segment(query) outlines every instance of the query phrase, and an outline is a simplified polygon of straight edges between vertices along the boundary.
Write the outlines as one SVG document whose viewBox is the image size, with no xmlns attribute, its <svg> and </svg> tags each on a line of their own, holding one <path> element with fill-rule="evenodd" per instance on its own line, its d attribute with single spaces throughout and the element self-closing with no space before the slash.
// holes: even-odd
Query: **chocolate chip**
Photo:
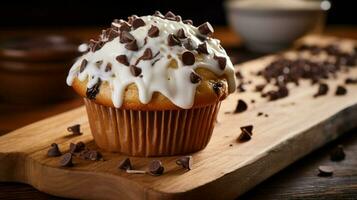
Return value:
<svg viewBox="0 0 357 200">
<path fill-rule="evenodd" d="M 149 165 L 149 173 L 152 175 L 162 175 L 164 171 L 164 168 L 161 162 L 162 161 L 157 160 L 153 160 Z"/>
<path fill-rule="evenodd" d="M 88 61 L 85 59 L 83 59 L 80 66 L 80 73 L 84 71 L 87 65 Z"/>
<path fill-rule="evenodd" d="M 222 57 L 214 55 L 214 59 L 217 60 L 219 68 L 222 70 L 224 70 L 226 66 L 226 63 L 227 61 L 225 57 Z"/>
<path fill-rule="evenodd" d="M 107 72 L 111 71 L 112 67 L 112 64 L 111 63 L 107 63 L 107 64 L 105 68 L 105 72 Z"/>
<path fill-rule="evenodd" d="M 251 99 L 251 103 L 254 104 L 255 102 L 255 100 L 253 99 Z"/>
<path fill-rule="evenodd" d="M 134 30 L 138 28 L 146 25 L 143 19 L 139 18 L 137 18 L 133 20 L 132 25 L 134 29 Z"/>
<path fill-rule="evenodd" d="M 244 87 L 244 83 L 242 82 L 238 84 L 237 88 L 237 92 L 245 92 L 246 90 Z"/>
<path fill-rule="evenodd" d="M 145 50 L 143 54 L 140 58 L 140 59 L 145 60 L 149 60 L 153 58 L 152 52 L 150 48 L 149 48 L 145 49 Z"/>
<path fill-rule="evenodd" d="M 247 106 L 246 102 L 240 99 L 239 99 L 237 103 L 237 105 L 235 109 L 234 113 L 241 113 L 247 110 L 248 106 Z"/>
<path fill-rule="evenodd" d="M 176 164 L 187 170 L 191 170 L 192 169 L 193 161 L 193 157 L 191 156 L 185 156 L 181 157 L 176 160 Z"/>
<path fill-rule="evenodd" d="M 199 44 L 197 50 L 199 53 L 208 54 L 209 54 L 207 47 L 207 46 L 206 42 L 202 42 L 204 43 Z"/>
<path fill-rule="evenodd" d="M 77 153 L 85 149 L 85 144 L 83 142 L 79 142 L 75 144 L 74 143 L 70 143 L 70 149 L 69 147 L 70 151 L 69 149 L 70 153 L 74 154 L 72 153 Z"/>
<path fill-rule="evenodd" d="M 185 65 L 193 65 L 195 62 L 195 57 L 193 53 L 189 51 L 187 51 L 183 53 L 182 56 L 182 61 L 184 64 Z"/>
<path fill-rule="evenodd" d="M 175 21 L 179 22 L 182 21 L 182 17 L 179 15 L 178 14 L 175 18 Z"/>
<path fill-rule="evenodd" d="M 110 41 L 114 39 L 115 38 L 120 36 L 119 32 L 116 31 L 112 29 L 110 29 L 110 30 L 106 32 L 106 36 L 108 39 L 108 41 Z"/>
<path fill-rule="evenodd" d="M 141 68 L 134 66 L 136 65 L 131 65 L 130 67 L 130 71 L 132 74 L 132 75 L 136 77 L 140 75 L 142 71 Z"/>
<path fill-rule="evenodd" d="M 100 41 L 96 41 L 91 39 L 89 43 L 89 49 L 93 52 L 94 52 L 102 48 L 104 44 L 104 42 Z"/>
<path fill-rule="evenodd" d="M 48 150 L 47 155 L 50 157 L 57 157 L 62 155 L 62 154 L 59 149 L 57 144 L 56 143 L 52 143 L 54 144 L 51 144 L 51 148 Z"/>
<path fill-rule="evenodd" d="M 74 135 L 81 135 L 82 133 L 80 131 L 80 124 L 76 124 L 67 128 L 67 131 L 72 133 Z"/>
<path fill-rule="evenodd" d="M 193 21 L 189 19 L 185 19 L 187 20 L 183 20 L 183 23 L 186 24 L 193 25 Z"/>
<path fill-rule="evenodd" d="M 180 46 L 181 44 L 181 43 L 178 38 L 174 35 L 173 34 L 169 34 L 168 37 L 167 42 L 168 40 L 168 44 L 169 46 L 173 46 L 177 45 Z"/>
<path fill-rule="evenodd" d="M 99 92 L 100 90 L 99 91 L 102 82 L 101 79 L 98 79 L 97 83 L 90 88 L 87 88 L 86 95 L 88 98 L 92 100 L 95 99 L 95 98 Z"/>
<path fill-rule="evenodd" d="M 326 166 L 322 165 L 318 167 L 319 174 L 317 175 L 323 177 L 332 176 L 334 171 L 333 167 L 329 166 Z"/>
<path fill-rule="evenodd" d="M 320 83 L 318 89 L 317 93 L 313 95 L 315 96 L 312 97 L 317 97 L 319 96 L 326 95 L 328 91 L 329 88 L 327 84 L 323 83 Z"/>
<path fill-rule="evenodd" d="M 129 158 L 125 158 L 127 159 L 122 160 L 119 164 L 118 168 L 122 170 L 132 170 L 133 168 L 131 162 Z"/>
<path fill-rule="evenodd" d="M 182 39 L 188 38 L 187 37 L 185 33 L 184 28 L 183 30 L 182 28 L 178 30 L 176 34 L 177 38 Z"/>
<path fill-rule="evenodd" d="M 72 159 L 72 155 L 71 153 L 68 153 L 64 154 L 61 158 L 60 162 L 60 166 L 65 167 L 72 167 L 73 165 Z"/>
<path fill-rule="evenodd" d="M 330 153 L 330 160 L 333 161 L 339 161 L 344 160 L 346 155 L 345 154 L 344 149 L 343 151 L 343 146 L 341 145 L 339 145 L 333 149 Z"/>
<path fill-rule="evenodd" d="M 122 31 L 120 34 L 120 43 L 129 43 L 135 40 L 134 36 L 127 31 Z"/>
<path fill-rule="evenodd" d="M 194 72 L 193 71 L 190 75 L 190 79 L 191 83 L 195 84 L 200 82 L 201 81 L 201 77 L 197 74 Z"/>
<path fill-rule="evenodd" d="M 118 55 L 116 58 L 117 61 L 122 64 L 128 66 L 130 65 L 126 55 Z"/>
<path fill-rule="evenodd" d="M 260 92 L 262 92 L 264 89 L 266 85 L 267 84 L 260 84 L 255 86 L 255 91 Z"/>
<path fill-rule="evenodd" d="M 152 25 L 150 29 L 148 31 L 148 36 L 152 38 L 158 37 L 159 36 L 159 32 L 160 32 L 158 27 L 153 25 Z"/>
<path fill-rule="evenodd" d="M 214 86 L 212 87 L 214 91 L 216 94 L 216 95 L 220 96 L 221 94 L 221 89 L 222 89 L 224 84 L 221 82 L 216 82 L 212 85 Z"/>
<path fill-rule="evenodd" d="M 88 159 L 93 161 L 97 161 L 102 159 L 102 155 L 99 151 L 93 150 L 89 150 L 88 155 Z"/>
<path fill-rule="evenodd" d="M 169 11 L 165 14 L 165 18 L 171 20 L 175 21 L 175 19 L 176 15 L 170 11 Z"/>
<path fill-rule="evenodd" d="M 211 36 L 213 34 L 214 30 L 210 23 L 208 22 L 206 22 L 204 23 L 199 26 L 198 27 L 199 32 L 202 34 L 207 36 Z"/>
<path fill-rule="evenodd" d="M 335 95 L 339 96 L 347 94 L 347 89 L 345 87 L 341 86 L 337 86 L 336 90 Z"/>
<path fill-rule="evenodd" d="M 136 15 L 131 15 L 133 16 L 129 16 L 128 19 L 128 23 L 131 24 L 132 24 L 135 19 L 140 18 Z"/>
<path fill-rule="evenodd" d="M 346 78 L 345 80 L 345 84 L 357 84 L 357 78 Z"/>
<path fill-rule="evenodd" d="M 98 67 L 96 68 L 100 68 L 101 64 L 102 66 L 103 60 L 99 60 L 95 62 L 95 65 Z"/>
<path fill-rule="evenodd" d="M 126 31 L 127 32 L 131 31 L 131 25 L 125 21 L 121 21 L 123 22 L 120 22 L 120 25 L 119 30 L 122 32 Z"/>
<path fill-rule="evenodd" d="M 196 48 L 195 49 L 195 44 L 193 42 L 189 37 L 183 44 L 186 49 L 189 50 L 195 50 Z"/>
<path fill-rule="evenodd" d="M 155 11 L 154 16 L 162 18 L 166 17 L 159 11 Z"/>
<path fill-rule="evenodd" d="M 138 46 L 136 40 L 134 40 L 130 42 L 125 45 L 125 48 L 132 51 L 137 51 L 138 50 Z"/>
<path fill-rule="evenodd" d="M 251 125 L 246 126 L 240 127 L 241 131 L 242 131 L 238 138 L 237 139 L 238 142 L 245 142 L 250 140 L 252 136 L 253 132 L 252 134 L 253 126 Z"/>
<path fill-rule="evenodd" d="M 262 116 L 264 114 L 262 112 L 258 112 L 257 115 L 258 116 Z"/>
</svg>

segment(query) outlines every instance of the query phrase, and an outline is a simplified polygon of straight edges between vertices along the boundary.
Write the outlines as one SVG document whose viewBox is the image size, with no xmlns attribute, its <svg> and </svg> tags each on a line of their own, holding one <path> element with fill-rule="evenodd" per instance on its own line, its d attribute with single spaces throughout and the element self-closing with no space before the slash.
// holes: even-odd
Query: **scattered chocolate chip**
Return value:
<svg viewBox="0 0 357 200">
<path fill-rule="evenodd" d="M 136 77 L 140 75 L 142 71 L 141 68 L 138 67 L 134 65 L 131 65 L 130 67 L 130 71 L 132 74 L 132 75 Z"/>
<path fill-rule="evenodd" d="M 189 19 L 185 19 L 187 20 L 183 20 L 183 23 L 186 24 L 193 25 L 193 21 Z"/>
<path fill-rule="evenodd" d="M 69 147 L 70 151 L 69 149 L 70 153 L 74 154 L 72 153 L 77 153 L 85 149 L 85 144 L 83 142 L 79 142 L 75 144 L 74 143 L 70 143 L 70 149 Z"/>
<path fill-rule="evenodd" d="M 247 110 L 248 106 L 247 106 L 246 102 L 240 99 L 239 99 L 237 103 L 237 105 L 235 109 L 234 113 L 241 113 Z"/>
<path fill-rule="evenodd" d="M 150 29 L 148 31 L 148 36 L 152 38 L 158 37 L 159 33 L 160 32 L 158 27 L 153 25 L 152 25 Z"/>
<path fill-rule="evenodd" d="M 214 30 L 210 23 L 208 22 L 206 22 L 204 23 L 199 26 L 198 27 L 199 32 L 202 34 L 207 36 L 211 36 L 213 34 Z"/>
<path fill-rule="evenodd" d="M 130 65 L 126 55 L 118 55 L 116 58 L 117 61 L 122 64 L 128 66 Z"/>
<path fill-rule="evenodd" d="M 217 96 L 220 96 L 221 94 L 221 90 L 223 87 L 223 83 L 221 82 L 215 82 L 212 87 Z"/>
<path fill-rule="evenodd" d="M 245 142 L 250 140 L 252 136 L 253 132 L 252 134 L 253 126 L 251 125 L 246 126 L 240 127 L 241 131 L 242 131 L 238 138 L 237 137 L 238 142 Z"/>
<path fill-rule="evenodd" d="M 167 42 L 168 40 L 168 44 L 169 46 L 173 46 L 177 45 L 180 46 L 181 44 L 180 40 L 173 34 L 169 34 L 168 37 Z"/>
<path fill-rule="evenodd" d="M 164 168 L 161 162 L 162 161 L 157 160 L 153 160 L 149 165 L 149 173 L 152 175 L 162 175 L 164 171 Z"/>
<path fill-rule="evenodd" d="M 102 155 L 99 151 L 93 150 L 89 150 L 88 155 L 88 159 L 93 161 L 97 161 L 102 159 Z"/>
<path fill-rule="evenodd" d="M 150 48 L 149 48 L 145 49 L 145 50 L 143 54 L 140 58 L 140 59 L 145 60 L 149 60 L 153 58 L 152 51 Z"/>
<path fill-rule="evenodd" d="M 219 68 L 222 70 L 224 70 L 226 66 L 226 63 L 227 61 L 225 57 L 222 57 L 214 55 L 214 59 L 217 60 Z"/>
<path fill-rule="evenodd" d="M 143 19 L 139 18 L 137 18 L 133 20 L 132 25 L 134 29 L 134 30 L 138 28 L 146 25 Z"/>
<path fill-rule="evenodd" d="M 122 31 L 120 34 L 120 43 L 129 43 L 135 40 L 134 36 L 127 31 Z"/>
<path fill-rule="evenodd" d="M 72 159 L 72 155 L 71 153 L 68 153 L 64 154 L 61 158 L 60 162 L 60 166 L 65 167 L 72 167 L 73 165 Z"/>
<path fill-rule="evenodd" d="M 125 45 L 125 48 L 132 51 L 137 51 L 138 49 L 137 43 L 136 40 L 134 40 L 130 42 Z"/>
<path fill-rule="evenodd" d="M 191 170 L 192 169 L 193 161 L 193 157 L 191 156 L 185 156 L 181 157 L 176 160 L 176 164 L 187 170 Z"/>
<path fill-rule="evenodd" d="M 346 155 L 345 154 L 344 149 L 343 151 L 343 146 L 341 145 L 339 145 L 333 149 L 330 153 L 330 160 L 333 161 L 339 161 L 344 160 Z"/>
<path fill-rule="evenodd" d="M 105 68 L 105 72 L 107 72 L 111 71 L 112 67 L 112 64 L 111 63 L 107 63 L 107 64 Z"/>
<path fill-rule="evenodd" d="M 251 103 L 254 104 L 256 101 L 253 99 L 251 99 Z"/>
<path fill-rule="evenodd" d="M 182 56 L 182 61 L 184 64 L 185 65 L 193 65 L 195 62 L 195 57 L 193 53 L 189 51 L 187 51 L 183 53 Z"/>
<path fill-rule="evenodd" d="M 346 78 L 345 80 L 345 84 L 357 84 L 357 78 Z"/>
<path fill-rule="evenodd" d="M 343 86 L 337 86 L 336 90 L 335 95 L 339 96 L 347 94 L 347 89 Z"/>
<path fill-rule="evenodd" d="M 114 39 L 114 38 L 119 37 L 120 33 L 119 35 L 119 32 L 111 28 L 108 29 L 103 32 L 104 39 L 105 38 L 109 39 L 107 40 L 110 41 Z"/>
<path fill-rule="evenodd" d="M 317 93 L 313 95 L 315 96 L 312 97 L 317 97 L 319 96 L 326 95 L 328 91 L 329 88 L 327 84 L 323 83 L 320 83 L 318 89 Z"/>
<path fill-rule="evenodd" d="M 258 116 L 262 116 L 264 114 L 262 112 L 258 112 L 257 115 Z"/>
<path fill-rule="evenodd" d="M 98 79 L 97 83 L 92 87 L 91 88 L 87 88 L 86 95 L 89 99 L 95 99 L 96 95 L 99 93 L 99 89 L 101 85 L 102 82 L 101 79 Z"/>
<path fill-rule="evenodd" d="M 119 31 L 123 32 L 124 31 L 128 32 L 131 31 L 131 25 L 125 21 L 124 21 L 120 22 L 120 24 Z"/>
<path fill-rule="evenodd" d="M 80 124 L 76 124 L 67 128 L 67 131 L 72 133 L 74 135 L 81 135 L 82 133 L 80 131 Z"/>
<path fill-rule="evenodd" d="M 162 18 L 166 17 L 159 11 L 155 11 L 154 16 Z"/>
<path fill-rule="evenodd" d="M 51 144 L 51 148 L 48 150 L 47 155 L 50 157 L 57 157 L 62 155 L 62 154 L 59 149 L 57 144 L 56 143 L 52 143 L 54 144 Z"/>
<path fill-rule="evenodd" d="M 80 73 L 84 71 L 87 65 L 88 61 L 85 59 L 83 59 L 80 66 Z"/>
<path fill-rule="evenodd" d="M 176 15 L 170 11 L 169 11 L 165 14 L 165 18 L 171 20 L 175 21 L 176 19 L 175 20 L 176 16 Z"/>
<path fill-rule="evenodd" d="M 229 144 L 230 147 L 234 146 L 232 145 L 234 144 Z"/>
<path fill-rule="evenodd" d="M 94 52 L 102 48 L 104 44 L 104 42 L 102 41 L 96 41 L 91 39 L 89 43 L 89 49 L 93 52 Z"/>
<path fill-rule="evenodd" d="M 183 30 L 182 28 L 178 30 L 176 34 L 177 38 L 182 39 L 188 38 L 187 37 L 185 33 L 184 28 Z"/>
<path fill-rule="evenodd" d="M 197 50 L 199 53 L 205 54 L 209 54 L 207 47 L 207 46 L 206 42 L 202 42 L 204 43 L 199 44 Z"/>
<path fill-rule="evenodd" d="M 194 72 L 193 71 L 190 75 L 190 79 L 191 83 L 195 84 L 200 82 L 201 81 L 201 77 L 197 74 Z"/>
<path fill-rule="evenodd" d="M 128 23 L 131 24 L 132 24 L 135 19 L 140 18 L 136 15 L 131 15 L 133 16 L 129 16 L 128 19 Z"/>
<path fill-rule="evenodd" d="M 255 91 L 260 92 L 262 92 L 264 89 L 266 85 L 267 84 L 260 84 L 255 86 Z"/>
<path fill-rule="evenodd" d="M 244 87 L 244 83 L 242 82 L 240 82 L 237 87 L 237 92 L 245 92 L 246 91 Z"/>
<path fill-rule="evenodd" d="M 334 171 L 333 167 L 329 166 L 325 166 L 323 165 L 318 167 L 319 172 L 318 176 L 325 177 L 332 176 Z"/>
<path fill-rule="evenodd" d="M 122 170 L 133 170 L 133 168 L 131 162 L 129 158 L 125 158 L 127 159 L 122 160 L 119 164 L 118 168 Z"/>
<path fill-rule="evenodd" d="M 269 117 L 269 115 L 267 114 L 264 115 L 265 117 Z"/>
<path fill-rule="evenodd" d="M 183 43 L 183 44 L 186 49 L 188 50 L 192 50 L 196 49 L 195 46 L 194 42 L 189 38 Z"/>
</svg>

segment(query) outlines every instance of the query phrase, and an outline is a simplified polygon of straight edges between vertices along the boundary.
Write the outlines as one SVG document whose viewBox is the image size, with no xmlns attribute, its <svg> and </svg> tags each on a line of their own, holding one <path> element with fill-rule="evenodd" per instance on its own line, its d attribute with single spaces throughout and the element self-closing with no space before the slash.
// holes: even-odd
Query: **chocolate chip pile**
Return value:
<svg viewBox="0 0 357 200">
<path fill-rule="evenodd" d="M 266 80 L 266 84 L 255 85 L 255 91 L 260 92 L 262 97 L 266 98 L 270 101 L 274 101 L 288 96 L 290 91 L 287 87 L 287 83 L 293 83 L 298 86 L 300 80 L 308 80 L 313 84 L 319 84 L 319 88 L 314 97 L 318 97 L 327 94 L 329 87 L 324 81 L 331 78 L 335 78 L 338 72 L 343 70 L 347 71 L 351 67 L 356 67 L 357 63 L 357 48 L 355 47 L 353 52 L 349 53 L 343 51 L 335 44 L 325 46 L 309 45 L 304 44 L 296 49 L 297 53 L 304 51 L 307 51 L 314 55 L 324 52 L 335 61 L 327 61 L 327 60 L 319 62 L 313 61 L 307 59 L 299 58 L 294 60 L 283 57 L 280 57 L 274 60 L 263 69 L 258 72 L 257 75 L 262 77 Z M 237 72 L 236 76 L 240 81 L 238 88 L 238 92 L 244 92 L 244 78 L 241 73 Z M 344 95 L 347 93 L 347 89 L 342 85 L 338 85 L 335 91 L 335 95 Z M 347 78 L 344 84 L 353 84 L 357 83 L 356 78 Z M 264 90 L 268 84 L 273 84 L 277 88 L 267 91 Z"/>
</svg>

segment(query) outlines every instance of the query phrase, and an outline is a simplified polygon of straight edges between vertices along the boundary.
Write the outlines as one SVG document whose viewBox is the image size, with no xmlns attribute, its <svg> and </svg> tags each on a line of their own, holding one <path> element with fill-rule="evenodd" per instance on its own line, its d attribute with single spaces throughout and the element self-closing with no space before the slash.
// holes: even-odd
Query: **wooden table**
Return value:
<svg viewBox="0 0 357 200">
<path fill-rule="evenodd" d="M 352 130 L 343 137 L 293 164 L 281 172 L 275 175 L 253 189 L 241 197 L 243 199 L 299 199 L 303 198 L 314 199 L 357 199 L 357 130 Z M 78 98 L 70 100 L 47 105 L 35 106 L 11 105 L 0 102 L 0 135 L 5 134 L 10 131 L 30 123 L 44 118 L 82 105 L 81 99 Z M 234 63 L 238 63 L 262 56 L 262 54 L 255 54 L 247 51 L 241 47 L 241 40 L 230 30 L 224 27 L 220 27 L 216 29 L 216 37 L 220 38 L 223 44 L 228 50 Z M 18 183 L 0 183 L 0 199 L 62 199 L 42 193 L 30 186 Z M 337 163 L 332 163 L 338 172 L 332 177 L 317 177 L 317 166 L 325 164 L 332 164 L 329 160 L 329 151 L 338 144 L 344 145 L 347 156 L 345 160 Z M 324 34 L 343 37 L 347 37 L 357 39 L 357 28 L 347 27 L 329 27 Z M 86 39 L 93 37 L 99 32 L 97 28 L 79 28 L 77 29 L 63 29 L 59 33 L 70 34 Z M 0 33 L 0 38 L 10 34 L 16 34 L 18 30 L 2 30 Z M 58 32 L 58 30 L 47 30 L 43 29 L 36 32 L 40 34 Z M 26 30 L 21 32 L 34 34 L 32 30 Z"/>
</svg>

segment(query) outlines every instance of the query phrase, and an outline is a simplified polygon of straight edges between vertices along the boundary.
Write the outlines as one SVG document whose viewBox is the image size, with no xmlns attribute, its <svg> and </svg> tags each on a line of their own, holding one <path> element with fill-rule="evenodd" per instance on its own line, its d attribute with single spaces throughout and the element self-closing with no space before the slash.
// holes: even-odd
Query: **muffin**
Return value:
<svg viewBox="0 0 357 200">
<path fill-rule="evenodd" d="M 157 156 L 187 154 L 203 149 L 209 142 L 215 123 L 220 104 L 229 94 L 235 91 L 236 83 L 233 66 L 229 58 L 217 39 L 212 38 L 213 30 L 212 26 L 207 22 L 197 27 L 193 25 L 192 20 L 182 20 L 180 16 L 169 12 L 164 15 L 157 11 L 154 15 L 139 17 L 135 15 L 128 17 L 128 20 L 114 20 L 109 28 L 103 31 L 97 40 L 90 40 L 87 51 L 73 65 L 67 78 L 67 83 L 84 99 L 90 126 L 95 142 L 100 148 L 112 152 L 119 152 L 133 156 Z"/>
</svg>

